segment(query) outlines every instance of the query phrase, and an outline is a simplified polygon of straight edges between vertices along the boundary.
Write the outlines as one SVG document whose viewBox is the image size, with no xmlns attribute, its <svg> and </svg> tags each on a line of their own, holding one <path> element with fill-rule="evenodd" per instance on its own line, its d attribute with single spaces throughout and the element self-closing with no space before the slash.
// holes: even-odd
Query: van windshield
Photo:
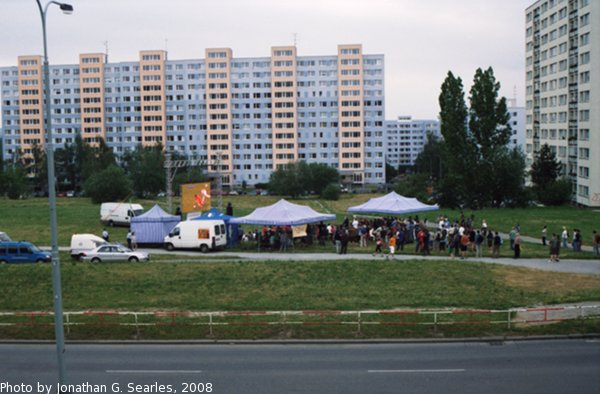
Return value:
<svg viewBox="0 0 600 394">
<path fill-rule="evenodd" d="M 144 210 L 142 209 L 139 209 L 131 211 L 133 212 L 133 216 L 139 216 L 143 214 L 144 212 Z"/>
<path fill-rule="evenodd" d="M 36 246 L 32 244 L 32 245 L 29 246 L 29 249 L 34 253 L 41 252 L 41 249 L 40 249 Z"/>
</svg>

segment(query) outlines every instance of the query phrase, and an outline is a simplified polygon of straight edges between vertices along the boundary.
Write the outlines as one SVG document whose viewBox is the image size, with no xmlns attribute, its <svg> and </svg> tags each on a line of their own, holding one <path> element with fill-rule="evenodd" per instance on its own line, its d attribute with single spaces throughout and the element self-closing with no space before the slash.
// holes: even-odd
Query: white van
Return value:
<svg viewBox="0 0 600 394">
<path fill-rule="evenodd" d="M 90 251 L 94 249 L 99 246 L 108 243 L 100 237 L 93 234 L 73 234 L 71 239 L 70 250 L 71 257 L 76 259 L 80 259 L 86 251 Z"/>
<path fill-rule="evenodd" d="M 225 224 L 223 220 L 192 220 L 188 221 L 182 221 L 176 225 L 164 239 L 164 244 L 167 250 L 172 250 L 176 248 L 199 248 L 203 253 L 226 246 L 227 242 Z"/>
<path fill-rule="evenodd" d="M 0 241 L 3 242 L 10 242 L 13 240 L 4 232 L 0 232 Z"/>
<path fill-rule="evenodd" d="M 126 226 L 130 226 L 131 217 L 138 216 L 144 213 L 144 209 L 140 204 L 120 203 L 114 203 L 111 202 L 107 203 L 102 203 L 100 210 L 100 219 L 103 224 L 111 226 L 119 225 Z"/>
</svg>

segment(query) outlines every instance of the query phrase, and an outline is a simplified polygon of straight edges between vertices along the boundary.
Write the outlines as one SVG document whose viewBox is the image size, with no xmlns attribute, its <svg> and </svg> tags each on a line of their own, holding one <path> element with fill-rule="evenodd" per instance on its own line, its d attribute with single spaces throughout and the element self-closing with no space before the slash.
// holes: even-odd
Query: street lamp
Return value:
<svg viewBox="0 0 600 394">
<path fill-rule="evenodd" d="M 36 0 L 40 13 L 42 23 L 44 56 L 44 76 L 46 144 L 46 149 L 48 180 L 48 190 L 50 210 L 51 239 L 52 253 L 52 272 L 54 311 L 55 334 L 57 350 L 59 377 L 58 383 L 65 384 L 64 347 L 64 333 L 60 265 L 58 243 L 56 205 L 55 177 L 54 158 L 54 150 L 51 125 L 51 121 L 49 68 L 47 48 L 46 27 L 46 14 L 50 4 L 58 5 L 65 14 L 71 14 L 74 8 L 69 4 L 62 3 L 55 1 L 50 1 L 43 8 L 39 0 Z"/>
</svg>

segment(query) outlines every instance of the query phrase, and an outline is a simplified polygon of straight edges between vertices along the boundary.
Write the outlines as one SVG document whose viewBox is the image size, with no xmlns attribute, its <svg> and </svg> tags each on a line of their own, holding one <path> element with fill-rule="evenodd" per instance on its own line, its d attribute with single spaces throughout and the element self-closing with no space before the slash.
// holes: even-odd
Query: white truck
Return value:
<svg viewBox="0 0 600 394">
<path fill-rule="evenodd" d="M 165 248 L 170 251 L 177 248 L 195 249 L 199 248 L 201 252 L 205 253 L 209 251 L 227 246 L 227 240 L 225 224 L 223 220 L 188 220 L 179 222 L 164 239 Z"/>
<path fill-rule="evenodd" d="M 73 234 L 71 239 L 70 250 L 71 257 L 78 260 L 83 256 L 85 252 L 91 251 L 99 246 L 107 243 L 104 239 L 96 235 L 92 234 Z"/>
<path fill-rule="evenodd" d="M 101 204 L 100 213 L 100 219 L 103 224 L 111 226 L 119 225 L 124 226 L 129 226 L 132 217 L 141 215 L 144 211 L 143 207 L 139 204 L 125 203 L 108 202 Z"/>
</svg>

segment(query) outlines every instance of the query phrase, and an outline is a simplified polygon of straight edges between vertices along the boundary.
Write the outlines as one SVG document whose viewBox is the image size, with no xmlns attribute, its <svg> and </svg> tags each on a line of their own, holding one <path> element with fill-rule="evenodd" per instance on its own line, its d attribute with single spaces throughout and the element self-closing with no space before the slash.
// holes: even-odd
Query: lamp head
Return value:
<svg viewBox="0 0 600 394">
<path fill-rule="evenodd" d="M 66 14 L 68 15 L 72 14 L 74 9 L 72 5 L 64 3 L 60 3 L 59 5 L 61 10 Z"/>
</svg>

